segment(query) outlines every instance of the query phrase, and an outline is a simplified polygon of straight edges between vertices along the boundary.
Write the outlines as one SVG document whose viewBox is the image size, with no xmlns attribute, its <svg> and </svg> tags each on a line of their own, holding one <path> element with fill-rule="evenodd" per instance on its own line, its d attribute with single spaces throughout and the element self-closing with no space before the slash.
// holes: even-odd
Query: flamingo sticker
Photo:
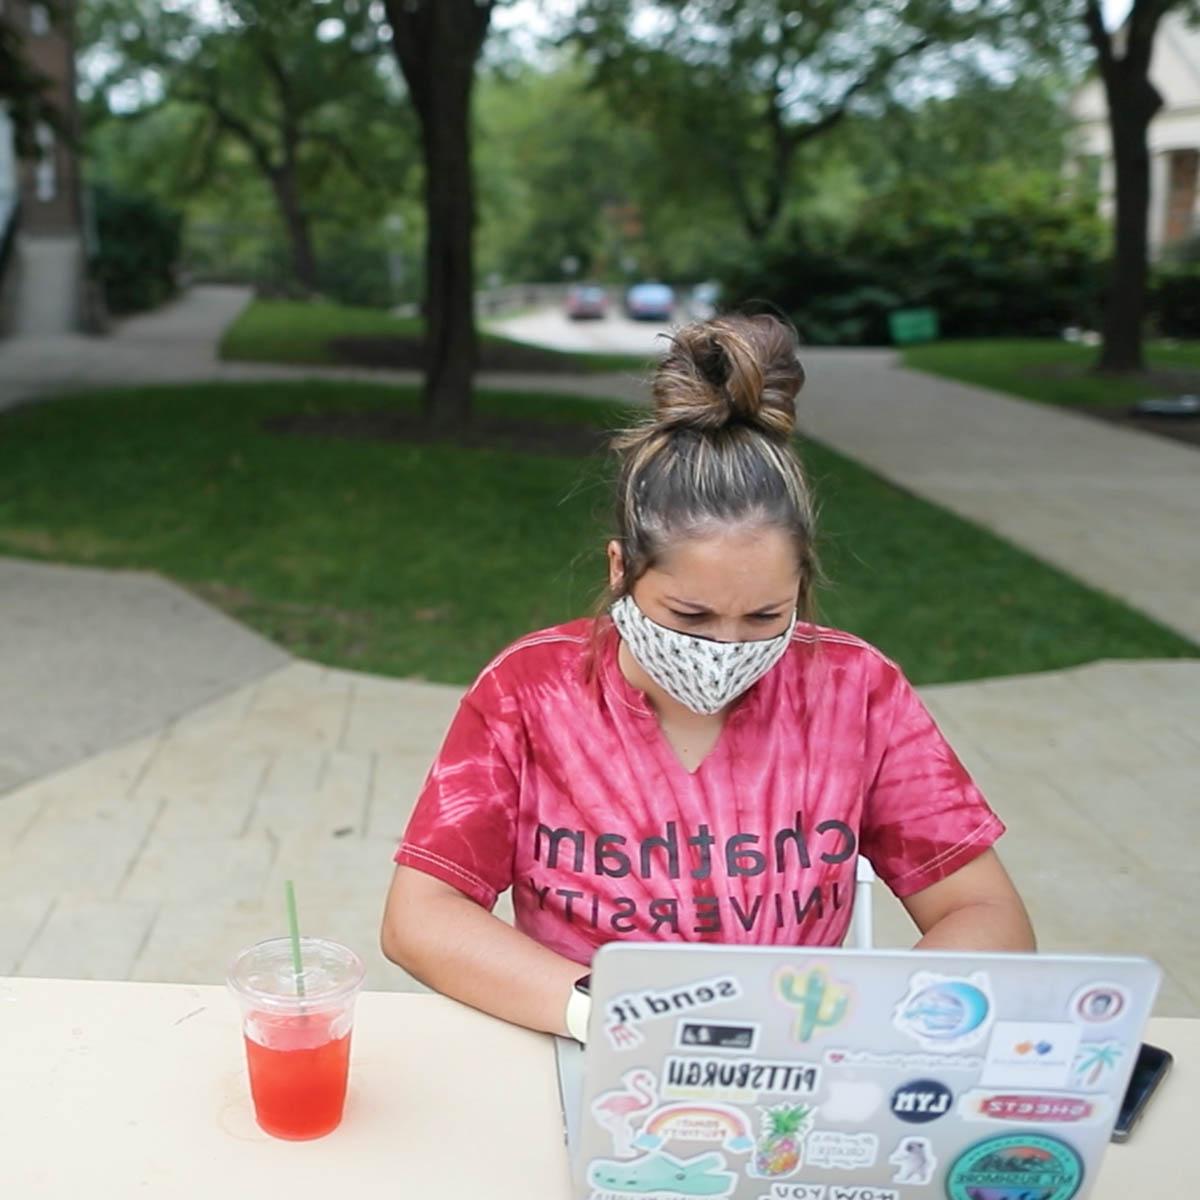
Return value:
<svg viewBox="0 0 1200 1200">
<path fill-rule="evenodd" d="M 591 1110 L 598 1123 L 612 1136 L 614 1154 L 618 1159 L 635 1157 L 633 1121 L 657 1105 L 657 1082 L 653 1073 L 640 1067 L 625 1072 L 621 1080 L 622 1087 L 601 1094 L 592 1103 Z"/>
</svg>

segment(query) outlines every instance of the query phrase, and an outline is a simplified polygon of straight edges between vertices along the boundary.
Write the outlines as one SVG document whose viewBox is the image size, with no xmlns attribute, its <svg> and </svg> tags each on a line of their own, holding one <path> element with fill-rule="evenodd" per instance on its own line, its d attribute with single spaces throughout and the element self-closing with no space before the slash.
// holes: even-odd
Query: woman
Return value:
<svg viewBox="0 0 1200 1200">
<path fill-rule="evenodd" d="M 849 927 L 857 854 L 862 853 L 903 902 L 922 934 L 919 948 L 1029 950 L 1035 943 L 1026 912 L 992 846 L 1004 830 L 895 664 L 857 637 L 806 622 L 815 569 L 811 496 L 792 446 L 796 397 L 804 381 L 793 332 L 772 317 L 723 317 L 681 329 L 653 381 L 654 417 L 618 438 L 617 536 L 607 545 L 611 601 L 606 614 L 530 634 L 499 654 L 467 692 L 424 787 L 399 850 L 381 935 L 384 954 L 432 987 L 498 1016 L 534 1029 L 583 1036 L 574 986 L 597 947 L 614 938 L 837 946 Z M 515 928 L 490 915 L 499 892 L 513 888 Z"/>
</svg>

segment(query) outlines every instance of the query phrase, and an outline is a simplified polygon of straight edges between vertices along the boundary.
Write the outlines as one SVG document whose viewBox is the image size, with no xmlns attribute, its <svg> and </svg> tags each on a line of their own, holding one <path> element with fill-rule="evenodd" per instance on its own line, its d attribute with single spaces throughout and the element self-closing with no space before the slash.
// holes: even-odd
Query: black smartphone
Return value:
<svg viewBox="0 0 1200 1200">
<path fill-rule="evenodd" d="M 1164 1049 L 1146 1044 L 1142 1044 L 1118 1117 L 1112 1136 L 1113 1142 L 1126 1142 L 1130 1137 L 1133 1129 L 1141 1117 L 1151 1097 L 1167 1075 L 1173 1063 L 1173 1056 Z"/>
</svg>

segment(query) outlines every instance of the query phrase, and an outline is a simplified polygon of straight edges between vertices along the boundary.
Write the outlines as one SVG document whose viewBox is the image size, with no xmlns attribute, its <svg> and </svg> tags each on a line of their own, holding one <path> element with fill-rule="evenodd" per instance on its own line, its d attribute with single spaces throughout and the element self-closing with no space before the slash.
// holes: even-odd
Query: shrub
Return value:
<svg viewBox="0 0 1200 1200">
<path fill-rule="evenodd" d="M 886 316 L 897 307 L 930 306 L 937 311 L 944 336 L 1055 336 L 1067 325 L 1095 326 L 1099 318 L 1108 238 L 1101 223 L 1084 203 L 1060 199 L 1048 185 L 1009 187 L 948 196 L 945 189 L 910 186 L 870 200 L 847 226 L 796 221 L 779 237 L 727 272 L 723 282 L 732 305 L 768 302 L 789 314 L 806 340 L 816 344 L 882 344 L 889 341 Z"/>
<path fill-rule="evenodd" d="M 182 217 L 151 198 L 119 192 L 103 185 L 92 189 L 97 244 L 90 268 L 93 276 L 102 286 L 107 307 L 114 313 L 130 313 L 155 307 L 169 298 L 176 289 L 176 272 L 180 255 L 182 228 Z"/>
<path fill-rule="evenodd" d="M 1163 266 L 1154 273 L 1151 281 L 1150 310 L 1158 331 L 1164 336 L 1182 338 L 1200 338 L 1200 265 L 1193 262 L 1182 262 L 1176 265 Z"/>
</svg>

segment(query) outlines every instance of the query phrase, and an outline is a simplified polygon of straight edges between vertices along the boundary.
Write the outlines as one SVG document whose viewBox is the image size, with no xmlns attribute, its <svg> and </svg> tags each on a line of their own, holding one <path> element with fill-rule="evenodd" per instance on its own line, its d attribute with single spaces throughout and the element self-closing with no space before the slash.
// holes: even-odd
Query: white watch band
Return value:
<svg viewBox="0 0 1200 1200">
<path fill-rule="evenodd" d="M 570 1036 L 582 1044 L 587 1041 L 587 1031 L 591 1008 L 591 999 L 588 994 L 574 987 L 567 1002 L 565 1013 L 565 1025 Z"/>
</svg>

